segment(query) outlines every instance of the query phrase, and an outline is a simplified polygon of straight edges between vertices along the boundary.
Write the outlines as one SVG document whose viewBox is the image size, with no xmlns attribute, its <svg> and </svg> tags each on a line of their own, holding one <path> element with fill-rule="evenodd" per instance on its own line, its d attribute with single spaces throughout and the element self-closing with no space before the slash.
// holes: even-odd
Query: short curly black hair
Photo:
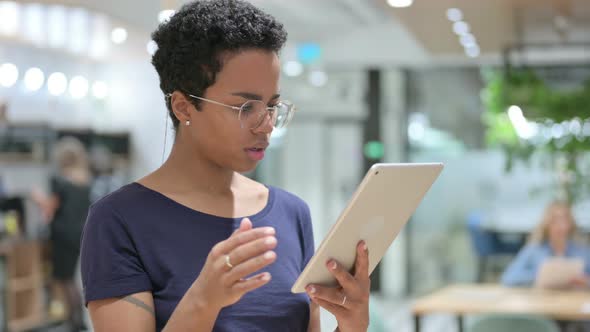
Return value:
<svg viewBox="0 0 590 332">
<path fill-rule="evenodd" d="M 282 24 L 273 17 L 248 2 L 240 0 L 206 0 L 187 3 L 167 21 L 161 24 L 152 34 L 152 38 L 157 44 L 158 48 L 151 59 L 160 79 L 160 87 L 165 95 L 176 91 L 201 96 L 209 86 L 213 85 L 217 75 L 222 68 L 222 56 L 248 49 L 262 49 L 278 53 L 286 42 L 287 34 Z M 176 130 L 180 121 L 174 116 L 169 98 L 166 97 L 166 105 Z M 198 108 L 199 102 L 195 100 L 190 101 Z"/>
</svg>

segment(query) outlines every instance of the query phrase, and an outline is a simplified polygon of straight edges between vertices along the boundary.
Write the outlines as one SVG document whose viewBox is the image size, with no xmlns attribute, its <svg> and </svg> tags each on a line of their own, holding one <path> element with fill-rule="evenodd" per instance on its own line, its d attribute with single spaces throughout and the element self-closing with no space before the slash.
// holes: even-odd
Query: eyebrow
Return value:
<svg viewBox="0 0 590 332">
<path fill-rule="evenodd" d="M 262 100 L 262 96 L 261 96 L 257 94 L 246 92 L 235 92 L 231 94 L 235 96 L 237 96 L 243 97 L 243 98 L 251 100 Z M 276 99 L 280 97 L 280 94 L 276 94 L 272 96 L 270 100 L 272 100 Z"/>
</svg>

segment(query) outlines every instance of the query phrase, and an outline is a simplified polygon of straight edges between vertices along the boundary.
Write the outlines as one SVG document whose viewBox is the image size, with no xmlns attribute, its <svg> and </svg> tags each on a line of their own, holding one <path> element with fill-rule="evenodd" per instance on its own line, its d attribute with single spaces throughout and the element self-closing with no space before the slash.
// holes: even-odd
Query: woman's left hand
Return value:
<svg viewBox="0 0 590 332">
<path fill-rule="evenodd" d="M 368 249 L 362 240 L 357 246 L 357 254 L 354 271 L 354 276 L 350 273 L 340 264 L 334 260 L 328 260 L 326 266 L 338 281 L 339 286 L 335 287 L 328 287 L 317 285 L 309 285 L 306 289 L 312 301 L 316 303 L 334 315 L 338 323 L 338 331 L 345 332 L 350 331 L 354 332 L 367 331 L 369 324 L 369 306 L 370 282 L 368 270 L 369 266 Z"/>
</svg>

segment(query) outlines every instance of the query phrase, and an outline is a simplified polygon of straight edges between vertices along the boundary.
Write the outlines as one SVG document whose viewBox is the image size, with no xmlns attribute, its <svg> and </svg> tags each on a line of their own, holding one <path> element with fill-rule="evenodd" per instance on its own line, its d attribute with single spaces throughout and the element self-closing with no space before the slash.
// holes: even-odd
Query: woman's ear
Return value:
<svg viewBox="0 0 590 332">
<path fill-rule="evenodd" d="M 180 123 L 184 123 L 188 121 L 191 121 L 191 117 L 193 114 L 192 110 L 194 109 L 194 105 L 190 102 L 184 94 L 178 91 L 174 91 L 171 95 L 170 100 L 172 110 L 174 114 Z"/>
</svg>

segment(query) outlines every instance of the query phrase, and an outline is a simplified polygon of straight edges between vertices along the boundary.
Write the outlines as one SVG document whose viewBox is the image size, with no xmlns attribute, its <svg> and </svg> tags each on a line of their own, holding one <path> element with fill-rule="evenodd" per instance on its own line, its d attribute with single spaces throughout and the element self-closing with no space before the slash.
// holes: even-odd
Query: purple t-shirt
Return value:
<svg viewBox="0 0 590 332">
<path fill-rule="evenodd" d="M 82 238 L 81 257 L 82 277 L 86 304 L 90 301 L 123 296 L 139 292 L 151 291 L 154 297 L 157 331 L 162 330 L 182 297 L 199 274 L 212 247 L 217 243 L 228 238 L 239 226 L 241 218 L 222 218 L 193 210 L 137 183 L 131 183 L 95 203 L 90 209 Z M 277 259 L 273 264 L 263 270 L 272 273 L 272 279 L 268 284 L 247 294 L 237 303 L 221 310 L 214 327 L 214 331 L 306 331 L 309 323 L 309 299 L 306 294 L 291 294 L 290 288 L 315 251 L 309 209 L 305 202 L 292 194 L 274 187 L 269 187 L 269 199 L 264 209 L 250 218 L 254 227 L 271 226 L 275 228 L 278 242 L 276 249 Z"/>
</svg>

